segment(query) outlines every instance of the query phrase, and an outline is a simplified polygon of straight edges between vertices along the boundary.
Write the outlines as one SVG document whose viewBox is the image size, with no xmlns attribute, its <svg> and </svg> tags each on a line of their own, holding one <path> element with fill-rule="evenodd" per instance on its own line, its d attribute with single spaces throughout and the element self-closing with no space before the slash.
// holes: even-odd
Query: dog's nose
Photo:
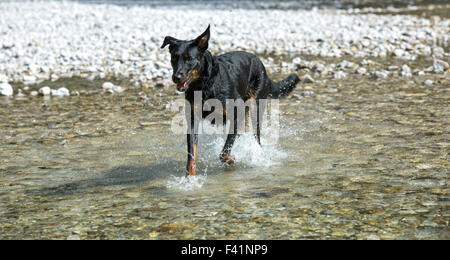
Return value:
<svg viewBox="0 0 450 260">
<path fill-rule="evenodd" d="M 174 74 L 172 77 L 173 82 L 176 83 L 180 83 L 181 81 L 181 75 L 179 74 Z"/>
</svg>

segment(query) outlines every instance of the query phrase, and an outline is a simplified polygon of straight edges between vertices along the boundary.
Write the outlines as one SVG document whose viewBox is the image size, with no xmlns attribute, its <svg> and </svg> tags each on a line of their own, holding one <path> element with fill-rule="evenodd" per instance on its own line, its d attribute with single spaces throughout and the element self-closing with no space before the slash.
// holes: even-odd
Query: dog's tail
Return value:
<svg viewBox="0 0 450 260">
<path fill-rule="evenodd" d="M 271 81 L 271 86 L 269 94 L 269 97 L 274 98 L 279 98 L 287 95 L 294 89 L 296 85 L 300 80 L 296 74 L 292 73 L 286 78 L 278 82 L 275 82 Z"/>
</svg>

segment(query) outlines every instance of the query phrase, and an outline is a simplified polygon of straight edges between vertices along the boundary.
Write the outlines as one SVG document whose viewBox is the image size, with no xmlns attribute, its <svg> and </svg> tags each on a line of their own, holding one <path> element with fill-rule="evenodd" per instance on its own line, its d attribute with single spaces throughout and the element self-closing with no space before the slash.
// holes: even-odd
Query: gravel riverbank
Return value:
<svg viewBox="0 0 450 260">
<path fill-rule="evenodd" d="M 234 50 L 246 50 L 260 54 L 277 53 L 298 54 L 295 58 L 283 62 L 282 67 L 289 69 L 302 67 L 315 71 L 327 71 L 335 79 L 345 78 L 346 74 L 328 67 L 322 68 L 301 64 L 303 55 L 348 59 L 355 58 L 390 57 L 408 62 L 421 57 L 433 57 L 439 61 L 429 63 L 429 72 L 444 73 L 448 68 L 450 33 L 450 20 L 441 17 L 423 18 L 405 15 L 354 14 L 352 10 L 323 10 L 223 9 L 219 10 L 205 9 L 195 9 L 188 12 L 180 8 L 164 6 L 160 7 L 135 5 L 128 6 L 88 3 L 46 1 L 26 2 L 0 2 L 0 82 L 30 85 L 76 76 L 92 80 L 112 77 L 130 79 L 131 85 L 138 87 L 152 85 L 152 81 L 170 78 L 171 71 L 168 52 L 159 48 L 165 35 L 169 35 L 182 39 L 190 39 L 201 33 L 208 24 L 212 25 L 211 52 L 218 53 Z M 387 76 L 384 71 L 372 72 L 355 66 L 350 73 L 373 74 L 374 78 Z M 263 59 L 269 67 L 274 66 L 273 59 Z M 4 85 L 5 93 L 11 93 L 10 89 Z M 401 76 L 412 75 L 407 70 Z"/>
</svg>

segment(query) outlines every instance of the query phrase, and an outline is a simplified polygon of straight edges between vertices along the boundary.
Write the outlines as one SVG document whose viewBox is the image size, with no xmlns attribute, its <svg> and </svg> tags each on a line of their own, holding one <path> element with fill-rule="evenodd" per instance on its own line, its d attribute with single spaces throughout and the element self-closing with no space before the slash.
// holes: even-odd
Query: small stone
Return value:
<svg viewBox="0 0 450 260">
<path fill-rule="evenodd" d="M 64 87 L 61 88 L 57 90 L 65 96 L 70 96 L 70 93 L 68 89 Z"/>
<path fill-rule="evenodd" d="M 81 240 L 79 236 L 77 235 L 69 235 L 67 238 L 67 240 Z"/>
<path fill-rule="evenodd" d="M 367 240 L 380 240 L 380 239 L 377 235 L 371 234 L 373 235 L 369 235 L 367 238 Z"/>
<path fill-rule="evenodd" d="M 115 93 L 121 93 L 125 90 L 120 86 L 113 86 L 111 90 Z"/>
<path fill-rule="evenodd" d="M 438 57 L 442 57 L 445 53 L 444 49 L 442 47 L 436 46 L 437 47 L 433 47 L 433 55 Z"/>
<path fill-rule="evenodd" d="M 324 71 L 325 70 L 325 66 L 319 63 L 315 64 L 313 67 L 313 71 L 316 72 L 320 73 Z"/>
<path fill-rule="evenodd" d="M 435 59 L 433 62 L 433 72 L 437 73 L 441 73 L 448 69 L 449 68 L 449 64 L 443 60 Z"/>
<path fill-rule="evenodd" d="M 56 90 L 51 90 L 52 97 L 53 96 L 63 97 L 66 96 L 70 96 L 70 93 L 68 89 L 63 87 Z"/>
<path fill-rule="evenodd" d="M 405 51 L 401 49 L 395 49 L 393 53 L 395 56 L 400 57 L 404 56 L 405 55 Z"/>
<path fill-rule="evenodd" d="M 425 74 L 426 73 L 430 73 L 434 72 L 434 67 L 432 66 L 430 66 L 424 69 Z"/>
<path fill-rule="evenodd" d="M 387 69 L 389 71 L 395 71 L 399 69 L 399 67 L 394 65 L 390 66 L 388 66 Z"/>
<path fill-rule="evenodd" d="M 374 63 L 370 60 L 363 59 L 360 64 L 363 65 L 368 65 L 372 63 Z"/>
<path fill-rule="evenodd" d="M 365 39 L 361 41 L 362 46 L 367 47 L 370 45 L 370 41 L 367 39 Z"/>
<path fill-rule="evenodd" d="M 296 94 L 292 94 L 290 99 L 293 100 L 301 100 L 303 97 L 300 95 Z"/>
<path fill-rule="evenodd" d="M 424 85 L 428 86 L 432 86 L 434 82 L 432 80 L 428 79 L 424 81 Z"/>
<path fill-rule="evenodd" d="M 336 79 L 341 79 L 346 77 L 347 76 L 345 72 L 342 71 L 338 71 L 333 73 L 333 78 Z"/>
<path fill-rule="evenodd" d="M 300 64 L 302 60 L 301 59 L 300 57 L 297 57 L 293 59 L 292 62 L 292 63 L 296 65 Z"/>
<path fill-rule="evenodd" d="M 440 226 L 438 224 L 434 222 L 429 220 L 426 220 L 422 222 L 423 227 L 424 226 L 431 227 L 436 227 Z"/>
<path fill-rule="evenodd" d="M 13 94 L 13 89 L 11 85 L 7 83 L 0 83 L 0 95 L 7 96 L 12 96 Z"/>
<path fill-rule="evenodd" d="M 410 77 L 412 76 L 411 69 L 407 66 L 409 65 L 404 64 L 402 67 L 401 71 L 400 71 L 399 75 L 403 77 Z"/>
<path fill-rule="evenodd" d="M 307 74 L 305 75 L 300 78 L 303 83 L 312 83 L 316 82 L 314 80 L 310 75 Z"/>
<path fill-rule="evenodd" d="M 329 88 L 327 92 L 330 93 L 337 93 L 338 91 L 338 89 L 336 88 L 330 88 L 330 90 Z"/>
<path fill-rule="evenodd" d="M 346 60 L 344 60 L 338 64 L 336 65 L 340 68 L 343 69 L 350 68 L 354 68 L 356 64 L 353 63 Z"/>
<path fill-rule="evenodd" d="M 112 90 L 114 86 L 114 84 L 110 82 L 105 82 L 102 84 L 102 88 L 105 90 Z"/>
<path fill-rule="evenodd" d="M 385 71 L 375 71 L 372 75 L 373 78 L 376 79 L 383 79 L 388 77 L 389 76 L 389 72 Z"/>
<path fill-rule="evenodd" d="M 425 72 L 420 70 L 414 73 L 415 74 L 419 76 L 421 76 L 425 75 Z"/>
<path fill-rule="evenodd" d="M 162 79 L 158 79 L 155 83 L 155 87 L 162 88 L 164 87 L 164 83 Z"/>
<path fill-rule="evenodd" d="M 315 97 L 316 95 L 313 91 L 307 90 L 303 91 L 302 90 L 301 95 L 304 97 Z"/>
<path fill-rule="evenodd" d="M 32 96 L 38 96 L 39 95 L 38 91 L 31 91 L 30 94 Z"/>
<path fill-rule="evenodd" d="M 47 96 L 51 94 L 51 90 L 50 87 L 46 86 L 43 87 L 39 89 L 39 94 L 45 96 Z"/>
<path fill-rule="evenodd" d="M 125 90 L 122 87 L 114 85 L 113 83 L 109 82 L 105 82 L 104 84 L 103 82 L 102 88 L 107 92 L 112 94 L 115 93 L 121 93 Z"/>
<path fill-rule="evenodd" d="M 21 89 L 18 89 L 18 93 L 17 93 L 16 97 L 25 97 L 26 96 Z"/>
<path fill-rule="evenodd" d="M 2 74 L 0 74 L 0 83 L 7 83 L 8 81 L 8 77 L 6 75 Z"/>
<path fill-rule="evenodd" d="M 367 69 L 363 67 L 359 67 L 361 68 L 356 69 L 355 73 L 358 74 L 363 75 L 367 73 Z"/>
<path fill-rule="evenodd" d="M 59 78 L 56 74 L 52 74 L 51 77 L 51 81 L 53 82 L 58 80 Z"/>
<path fill-rule="evenodd" d="M 147 235 L 151 238 L 155 238 L 158 237 L 159 233 L 157 232 L 152 232 Z"/>
<path fill-rule="evenodd" d="M 37 78 L 34 76 L 29 75 L 25 75 L 24 77 L 23 75 L 23 83 L 26 85 L 31 85 L 36 84 L 36 82 Z"/>
</svg>

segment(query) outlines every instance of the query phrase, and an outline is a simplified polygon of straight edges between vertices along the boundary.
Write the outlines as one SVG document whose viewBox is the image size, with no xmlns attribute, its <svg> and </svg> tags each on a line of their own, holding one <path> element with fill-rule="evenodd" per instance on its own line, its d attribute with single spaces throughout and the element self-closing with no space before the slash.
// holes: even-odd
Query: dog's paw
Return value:
<svg viewBox="0 0 450 260">
<path fill-rule="evenodd" d="M 190 161 L 189 160 L 187 165 L 186 172 L 186 176 L 195 176 L 196 174 L 196 162 L 193 160 Z"/>
<path fill-rule="evenodd" d="M 233 164 L 234 164 L 235 160 L 235 158 L 229 154 L 224 154 L 220 156 L 220 159 L 222 163 Z"/>
</svg>

